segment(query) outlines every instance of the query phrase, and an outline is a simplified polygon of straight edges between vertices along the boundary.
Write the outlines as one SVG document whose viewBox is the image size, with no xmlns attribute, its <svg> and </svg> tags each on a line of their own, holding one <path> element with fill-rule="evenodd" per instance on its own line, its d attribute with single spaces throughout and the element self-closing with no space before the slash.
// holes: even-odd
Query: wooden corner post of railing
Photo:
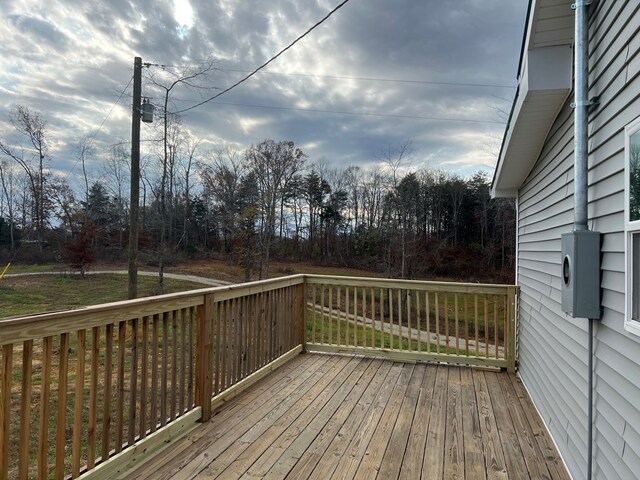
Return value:
<svg viewBox="0 0 640 480">
<path fill-rule="evenodd" d="M 518 287 L 516 286 L 508 286 L 508 303 L 507 330 L 506 328 L 507 335 L 505 339 L 507 341 L 508 348 L 506 349 L 507 359 L 507 368 L 510 373 L 515 373 L 516 369 L 517 330 L 516 326 L 517 308 L 517 303 L 516 299 Z"/>
<path fill-rule="evenodd" d="M 9 478 L 9 455 L 10 433 L 10 423 L 11 401 L 13 346 L 12 344 L 2 346 L 2 381 L 0 385 L 0 478 L 4 480 Z M 26 403 L 23 398 L 23 405 Z"/>
<path fill-rule="evenodd" d="M 213 340 L 214 294 L 205 294 L 203 303 L 198 309 L 197 324 L 196 347 L 195 392 L 195 398 L 196 406 L 200 406 L 202 412 L 200 422 L 207 422 L 211 417 L 211 405 L 213 377 Z"/>
<path fill-rule="evenodd" d="M 297 322 L 297 327 L 299 330 L 299 344 L 302 345 L 302 353 L 307 352 L 306 341 L 307 336 L 306 333 L 307 326 L 306 319 L 306 304 L 308 283 L 307 285 L 306 277 L 305 279 L 297 288 L 296 316 Z"/>
</svg>

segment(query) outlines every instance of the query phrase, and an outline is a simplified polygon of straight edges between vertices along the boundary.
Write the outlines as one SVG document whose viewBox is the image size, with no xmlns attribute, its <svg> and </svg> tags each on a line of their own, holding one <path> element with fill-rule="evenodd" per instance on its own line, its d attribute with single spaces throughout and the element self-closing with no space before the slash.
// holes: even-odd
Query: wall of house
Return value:
<svg viewBox="0 0 640 480">
<path fill-rule="evenodd" d="M 598 1 L 591 16 L 590 67 L 591 96 L 599 94 L 601 105 L 590 114 L 589 135 L 589 210 L 590 228 L 603 233 L 602 256 L 602 292 L 603 320 L 596 325 L 595 350 L 595 415 L 594 479 L 640 478 L 640 337 L 624 330 L 625 266 L 624 243 L 624 127 L 640 115 L 640 1 Z M 586 478 L 587 432 L 587 320 L 569 318 L 561 311 L 560 234 L 572 231 L 573 215 L 573 113 L 569 105 L 570 100 L 563 108 L 549 134 L 538 161 L 519 192 L 518 256 L 517 279 L 521 289 L 519 304 L 519 351 L 520 373 L 575 479 Z"/>
</svg>

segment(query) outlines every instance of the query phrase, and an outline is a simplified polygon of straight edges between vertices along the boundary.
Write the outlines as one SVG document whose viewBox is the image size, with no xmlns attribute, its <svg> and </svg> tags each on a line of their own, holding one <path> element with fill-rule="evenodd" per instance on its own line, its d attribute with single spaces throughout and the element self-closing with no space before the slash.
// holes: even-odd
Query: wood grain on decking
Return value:
<svg viewBox="0 0 640 480">
<path fill-rule="evenodd" d="M 305 354 L 296 358 L 223 407 L 207 422 L 154 459 L 129 475 L 127 479 L 238 479 L 270 478 L 311 479 L 452 479 L 525 479 L 530 478 L 569 479 L 565 469 L 524 389 L 514 375 L 452 366 L 398 363 L 387 360 L 335 355 Z"/>
</svg>

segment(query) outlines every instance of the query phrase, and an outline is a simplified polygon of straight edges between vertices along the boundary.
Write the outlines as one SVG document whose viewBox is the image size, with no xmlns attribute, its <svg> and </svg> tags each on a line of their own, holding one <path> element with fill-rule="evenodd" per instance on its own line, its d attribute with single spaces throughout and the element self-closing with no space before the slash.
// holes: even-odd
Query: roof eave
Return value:
<svg viewBox="0 0 640 480">
<path fill-rule="evenodd" d="M 572 51 L 573 33 L 571 27 L 572 14 L 568 4 L 567 13 L 558 16 L 557 7 L 549 0 L 535 0 L 530 5 L 527 22 L 527 32 L 524 39 L 519 68 L 519 85 L 505 132 L 491 187 L 491 194 L 495 197 L 515 197 L 518 190 L 533 167 L 542 150 L 546 138 L 557 116 L 572 91 Z M 550 31 L 547 27 L 551 14 L 561 19 L 563 28 Z"/>
</svg>

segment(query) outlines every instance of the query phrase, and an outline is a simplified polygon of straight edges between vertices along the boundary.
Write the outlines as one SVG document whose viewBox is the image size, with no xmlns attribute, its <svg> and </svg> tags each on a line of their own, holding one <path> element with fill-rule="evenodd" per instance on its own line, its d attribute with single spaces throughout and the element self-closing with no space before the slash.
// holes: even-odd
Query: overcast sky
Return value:
<svg viewBox="0 0 640 480">
<path fill-rule="evenodd" d="M 517 66 L 522 40 L 527 0 L 352 0 L 267 68 L 217 100 L 183 114 L 182 124 L 210 150 L 228 145 L 243 149 L 265 139 L 292 140 L 313 160 L 337 166 L 370 165 L 380 158 L 382 152 L 411 141 L 411 167 L 441 168 L 467 177 L 480 168 L 490 173 L 494 168 L 510 102 L 515 92 Z M 130 140 L 132 58 L 139 56 L 146 62 L 168 66 L 144 69 L 143 92 L 155 103 L 163 102 L 147 78 L 178 73 L 185 66 L 195 66 L 210 58 L 216 69 L 199 82 L 208 89 L 175 88 L 169 110 L 177 112 L 229 86 L 274 55 L 337 6 L 339 0 L 51 0 L 2 0 L 0 30 L 0 138 L 7 139 L 12 134 L 6 115 L 18 103 L 40 112 L 47 120 L 53 168 L 72 177 L 79 172 L 72 149 L 84 135 L 92 137 L 97 154 L 88 168 L 98 171 L 100 159 L 110 144 Z M 143 140 L 157 136 L 153 129 L 143 124 Z"/>
</svg>

